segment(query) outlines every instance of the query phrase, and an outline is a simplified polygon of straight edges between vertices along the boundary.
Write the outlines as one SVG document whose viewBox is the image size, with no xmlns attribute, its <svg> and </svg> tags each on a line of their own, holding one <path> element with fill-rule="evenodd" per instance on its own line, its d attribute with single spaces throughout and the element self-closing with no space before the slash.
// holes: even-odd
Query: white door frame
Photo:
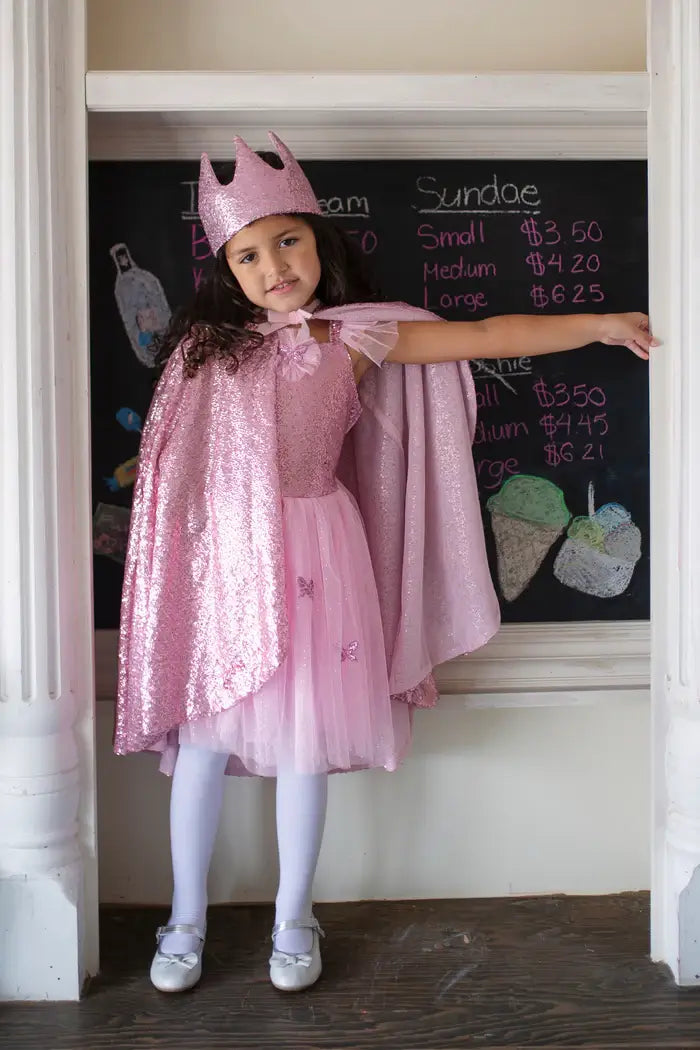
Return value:
<svg viewBox="0 0 700 1050">
<path fill-rule="evenodd" d="M 0 355 L 0 787 L 0 999 L 76 999 L 87 976 L 98 971 L 97 885 L 90 497 L 91 478 L 89 428 L 85 67 L 85 13 L 83 0 L 2 0 L 0 7 L 0 312 L 4 321 Z"/>
<path fill-rule="evenodd" d="M 700 217 L 700 0 L 650 0 L 648 7 L 648 62 L 650 73 L 649 151 L 651 316 L 665 344 L 652 365 L 651 402 L 652 550 L 652 770 L 653 784 L 651 950 L 653 959 L 667 962 L 680 985 L 700 984 L 700 663 L 700 553 L 697 540 L 700 527 L 700 419 L 697 408 L 700 391 Z"/>
</svg>

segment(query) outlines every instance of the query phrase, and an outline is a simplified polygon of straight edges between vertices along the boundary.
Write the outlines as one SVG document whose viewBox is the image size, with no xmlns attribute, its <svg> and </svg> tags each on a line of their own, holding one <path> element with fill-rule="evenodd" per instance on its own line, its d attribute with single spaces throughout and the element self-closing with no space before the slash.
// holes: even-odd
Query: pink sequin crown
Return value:
<svg viewBox="0 0 700 1050">
<path fill-rule="evenodd" d="M 208 155 L 203 153 L 201 159 L 198 195 L 200 220 L 214 255 L 226 241 L 244 227 L 258 219 L 271 215 L 302 213 L 322 214 L 312 187 L 291 152 L 273 132 L 267 132 L 284 165 L 280 170 L 274 169 L 253 151 L 242 138 L 235 136 L 236 154 L 235 174 L 230 184 L 222 185 L 213 171 Z"/>
</svg>

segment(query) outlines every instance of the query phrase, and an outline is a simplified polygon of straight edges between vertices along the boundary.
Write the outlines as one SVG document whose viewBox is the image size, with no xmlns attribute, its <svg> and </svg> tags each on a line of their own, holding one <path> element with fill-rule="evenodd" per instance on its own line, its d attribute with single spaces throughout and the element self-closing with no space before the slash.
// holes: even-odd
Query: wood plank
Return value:
<svg viewBox="0 0 700 1050">
<path fill-rule="evenodd" d="M 584 1047 L 594 1050 L 700 1048 L 700 995 L 675 986 L 667 969 L 648 959 L 649 903 L 646 893 L 603 897 L 563 897 L 417 902 L 374 902 L 320 906 L 316 911 L 325 929 L 324 973 L 316 988 L 296 996 L 276 992 L 266 979 L 271 911 L 268 906 L 211 908 L 204 977 L 198 989 L 181 996 L 165 996 L 152 989 L 147 976 L 156 925 L 166 917 L 161 910 L 105 908 L 102 914 L 103 971 L 81 1003 L 6 1007 L 0 1018 L 0 1043 L 9 1050 L 75 1050 L 188 1048 L 192 1050 L 299 1048 L 310 1050 L 382 1048 L 386 1050 L 445 1050 L 456 1047 Z"/>
</svg>

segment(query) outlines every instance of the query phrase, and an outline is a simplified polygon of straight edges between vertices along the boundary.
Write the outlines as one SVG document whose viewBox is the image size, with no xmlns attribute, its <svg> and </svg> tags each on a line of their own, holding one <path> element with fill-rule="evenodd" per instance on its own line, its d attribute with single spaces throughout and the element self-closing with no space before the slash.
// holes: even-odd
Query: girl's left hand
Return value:
<svg viewBox="0 0 700 1050">
<path fill-rule="evenodd" d="M 642 313 L 632 312 L 633 313 L 607 314 L 600 316 L 601 332 L 598 340 L 607 345 L 623 345 L 644 360 L 649 360 L 649 350 L 659 345 L 658 341 L 652 337 L 649 327 L 649 319 L 647 315 Z"/>
</svg>

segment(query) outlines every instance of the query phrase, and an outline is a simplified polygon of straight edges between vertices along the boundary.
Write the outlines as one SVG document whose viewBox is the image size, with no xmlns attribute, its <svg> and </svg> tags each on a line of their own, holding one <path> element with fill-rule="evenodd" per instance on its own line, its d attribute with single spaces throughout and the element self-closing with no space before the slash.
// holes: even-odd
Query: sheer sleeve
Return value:
<svg viewBox="0 0 700 1050">
<path fill-rule="evenodd" d="M 398 326 L 396 321 L 365 321 L 361 322 L 345 321 L 335 322 L 337 337 L 347 346 L 359 352 L 368 358 L 376 365 L 381 365 L 398 340 Z"/>
</svg>

